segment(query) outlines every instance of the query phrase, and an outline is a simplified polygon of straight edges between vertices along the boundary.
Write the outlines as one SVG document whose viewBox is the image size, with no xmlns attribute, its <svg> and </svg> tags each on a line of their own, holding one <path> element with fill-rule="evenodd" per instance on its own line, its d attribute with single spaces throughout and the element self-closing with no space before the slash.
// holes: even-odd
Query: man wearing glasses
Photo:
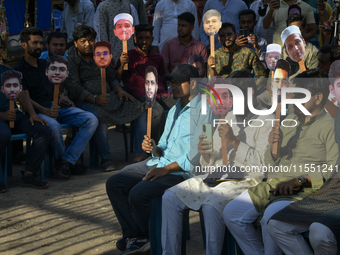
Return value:
<svg viewBox="0 0 340 255">
<path fill-rule="evenodd" d="M 68 64 L 67 59 L 61 56 L 51 56 L 48 61 L 39 58 L 43 47 L 43 34 L 41 30 L 37 28 L 32 27 L 21 30 L 20 39 L 25 52 L 23 59 L 13 68 L 23 73 L 23 77 L 22 84 L 24 89 L 22 93 L 26 93 L 30 95 L 32 104 L 40 117 L 46 120 L 52 131 L 50 143 L 53 150 L 55 161 L 55 167 L 59 178 L 69 179 L 71 174 L 84 174 L 84 169 L 76 167 L 76 163 L 96 129 L 98 125 L 98 120 L 93 114 L 74 107 L 73 102 L 60 92 L 59 102 L 52 102 L 54 89 L 51 82 L 61 85 L 68 74 L 67 68 Z M 70 146 L 66 149 L 63 139 L 60 124 L 69 124 L 78 127 L 79 131 Z M 50 82 L 48 76 L 52 77 Z"/>
<path fill-rule="evenodd" d="M 111 48 L 111 44 L 105 41 L 98 41 L 94 46 L 94 59 L 97 66 L 101 68 L 105 68 L 110 65 L 112 57 Z"/>
</svg>

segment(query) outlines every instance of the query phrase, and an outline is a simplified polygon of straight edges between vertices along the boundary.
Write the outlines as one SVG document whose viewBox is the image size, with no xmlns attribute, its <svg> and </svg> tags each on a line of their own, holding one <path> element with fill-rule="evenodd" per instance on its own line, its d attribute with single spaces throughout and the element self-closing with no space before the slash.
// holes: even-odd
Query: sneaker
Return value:
<svg viewBox="0 0 340 255">
<path fill-rule="evenodd" d="M 133 254 L 146 255 L 150 254 L 150 243 L 147 238 L 141 239 L 143 238 L 127 238 L 127 246 L 126 251 L 122 252 L 121 255 L 128 255 Z"/>
<path fill-rule="evenodd" d="M 70 163 L 66 161 L 64 162 L 60 161 L 55 163 L 55 167 L 58 177 L 64 179 L 69 179 L 71 174 L 70 171 Z"/>
<path fill-rule="evenodd" d="M 70 171 L 72 175 L 82 175 L 86 172 L 87 168 L 88 167 L 79 164 L 75 164 L 75 165 L 70 164 Z"/>
<path fill-rule="evenodd" d="M 127 242 L 126 238 L 121 238 L 116 242 L 116 246 L 118 250 L 122 251 L 126 251 Z"/>
<path fill-rule="evenodd" d="M 105 159 L 102 159 L 101 162 L 101 167 L 103 170 L 103 171 L 107 172 L 116 170 L 116 169 L 111 159 L 109 158 Z"/>
<path fill-rule="evenodd" d="M 30 174 L 24 175 L 25 172 L 23 171 L 21 171 L 22 175 L 21 180 L 21 186 L 31 187 L 39 189 L 44 189 L 48 187 L 50 185 L 47 183 L 42 181 L 40 177 L 35 174 Z"/>
</svg>

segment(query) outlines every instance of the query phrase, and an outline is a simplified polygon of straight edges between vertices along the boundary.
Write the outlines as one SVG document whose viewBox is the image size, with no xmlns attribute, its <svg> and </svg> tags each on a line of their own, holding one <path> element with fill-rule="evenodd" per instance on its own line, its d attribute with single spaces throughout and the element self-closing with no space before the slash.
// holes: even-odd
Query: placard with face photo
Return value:
<svg viewBox="0 0 340 255">
<path fill-rule="evenodd" d="M 296 62 L 300 63 L 303 59 L 305 55 L 305 45 L 306 47 L 305 41 L 302 36 L 299 27 L 292 25 L 283 30 L 282 34 L 281 35 L 281 39 L 285 48 L 285 50 L 288 56 L 295 62 Z M 300 64 L 300 69 L 302 69 L 301 66 Z"/>
<path fill-rule="evenodd" d="M 147 108 L 152 108 L 153 105 L 155 101 L 157 92 L 158 90 L 158 73 L 155 67 L 153 66 L 149 66 L 146 68 L 145 75 L 145 86 L 146 104 Z"/>
<path fill-rule="evenodd" d="M 220 12 L 214 9 L 210 9 L 212 10 L 208 10 L 203 16 L 203 28 L 206 34 L 210 36 L 217 34 L 222 25 Z"/>
<path fill-rule="evenodd" d="M 112 58 L 111 48 L 111 44 L 109 42 L 105 41 L 99 41 L 94 44 L 94 55 L 93 57 L 97 66 L 101 68 L 105 68 L 109 66 L 111 62 Z"/>
<path fill-rule="evenodd" d="M 68 61 L 65 57 L 57 55 L 53 55 L 55 56 L 52 56 L 47 60 L 46 75 L 51 83 L 55 85 L 58 85 L 63 83 L 68 76 L 69 73 L 68 68 Z"/>
<path fill-rule="evenodd" d="M 277 96 L 280 96 L 281 94 L 281 89 L 284 87 L 289 87 L 289 77 L 290 67 L 289 63 L 285 60 L 281 59 L 279 59 L 276 64 L 276 67 L 273 76 L 273 78 L 271 86 L 272 92 L 274 87 L 277 89 Z"/>
<path fill-rule="evenodd" d="M 19 96 L 22 90 L 21 80 L 22 78 L 22 73 L 14 70 L 9 70 L 1 74 L 2 84 L 1 89 L 2 91 L 9 100 L 16 100 Z"/>
<path fill-rule="evenodd" d="M 114 33 L 121 41 L 125 41 L 129 40 L 134 33 L 135 28 L 133 26 L 133 18 L 130 14 L 126 13 L 122 13 L 117 15 L 116 15 L 114 19 Z"/>
<path fill-rule="evenodd" d="M 267 66 L 270 71 L 274 71 L 278 60 L 281 59 L 281 46 L 278 44 L 271 44 L 267 45 L 265 61 Z"/>
</svg>

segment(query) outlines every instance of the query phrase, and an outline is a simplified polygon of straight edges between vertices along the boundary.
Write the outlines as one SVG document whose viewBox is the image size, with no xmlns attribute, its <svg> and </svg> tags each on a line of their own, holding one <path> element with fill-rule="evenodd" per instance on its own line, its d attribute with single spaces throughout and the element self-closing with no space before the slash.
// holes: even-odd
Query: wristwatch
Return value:
<svg viewBox="0 0 340 255">
<path fill-rule="evenodd" d="M 301 187 L 304 187 L 308 179 L 306 178 L 308 177 L 303 176 L 299 176 L 298 179 L 298 181 L 301 185 Z"/>
</svg>

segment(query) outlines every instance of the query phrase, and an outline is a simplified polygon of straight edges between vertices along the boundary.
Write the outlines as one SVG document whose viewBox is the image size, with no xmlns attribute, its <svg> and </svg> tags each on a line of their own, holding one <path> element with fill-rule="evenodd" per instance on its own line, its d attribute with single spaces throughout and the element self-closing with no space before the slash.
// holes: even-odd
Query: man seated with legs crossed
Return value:
<svg viewBox="0 0 340 255">
<path fill-rule="evenodd" d="M 194 127 L 200 127 L 204 121 L 209 121 L 210 115 L 200 116 L 201 108 L 200 96 L 197 93 L 197 84 L 196 80 L 189 80 L 199 76 L 197 69 L 189 64 L 183 64 L 176 67 L 171 74 L 164 78 L 171 80 L 171 87 L 173 92 L 173 96 L 180 99 L 173 108 L 169 111 L 164 132 L 157 147 L 153 141 L 145 135 L 142 147 L 144 151 L 150 151 L 154 154 L 152 158 L 144 161 L 127 166 L 120 171 L 109 178 L 106 184 L 107 193 L 123 232 L 123 238 L 117 242 L 117 248 L 121 250 L 127 250 L 121 254 L 140 254 L 149 251 L 150 247 L 148 239 L 149 235 L 148 221 L 149 222 L 150 199 L 164 195 L 164 190 L 177 184 L 188 178 L 193 167 L 190 160 L 190 156 L 193 152 L 190 144 L 191 134 L 193 134 Z"/>
<path fill-rule="evenodd" d="M 56 170 L 59 177 L 67 179 L 70 178 L 70 174 L 82 174 L 85 170 L 75 166 L 76 163 L 96 129 L 98 125 L 98 119 L 91 113 L 75 107 L 72 101 L 68 99 L 65 95 L 60 94 L 59 102 L 52 102 L 53 94 L 54 89 L 47 76 L 50 72 L 61 75 L 66 75 L 67 71 L 68 63 L 67 59 L 61 56 L 51 56 L 48 62 L 43 59 L 38 59 L 42 50 L 43 40 L 43 34 L 41 30 L 37 28 L 32 27 L 21 30 L 20 39 L 23 47 L 25 51 L 25 55 L 21 61 L 13 68 L 23 73 L 23 86 L 29 93 L 33 105 L 36 111 L 39 112 L 39 116 L 47 121 L 52 131 L 52 135 L 50 144 L 54 153 Z M 66 149 L 63 139 L 63 135 L 60 124 L 69 124 L 79 128 L 78 132 L 70 146 Z"/>
<path fill-rule="evenodd" d="M 268 137 L 271 127 L 271 122 L 264 121 L 275 117 L 271 115 L 254 115 L 246 106 L 244 115 L 234 115 L 233 111 L 222 114 L 215 114 L 218 118 L 225 119 L 227 123 L 220 121 L 220 124 L 214 133 L 212 143 L 208 142 L 205 135 L 199 136 L 198 152 L 202 155 L 200 161 L 201 165 L 200 169 L 207 174 L 199 175 L 199 171 L 195 171 L 196 177 L 187 180 L 167 190 L 163 196 L 162 205 L 162 243 L 163 255 L 175 255 L 180 254 L 179 250 L 180 246 L 180 236 L 183 210 L 189 208 L 195 210 L 202 208 L 206 233 L 206 254 L 210 255 L 221 254 L 223 246 L 225 227 L 223 223 L 222 212 L 227 203 L 247 189 L 261 182 L 264 176 L 261 171 L 245 173 L 244 179 L 232 181 L 233 180 L 210 184 L 206 183 L 209 177 L 209 170 L 215 171 L 217 167 L 223 167 L 221 155 L 221 142 L 223 138 L 229 145 L 228 156 L 229 166 L 240 167 L 247 167 L 257 166 L 264 163 L 264 155 L 268 143 L 263 141 Z M 213 88 L 215 84 L 232 84 L 240 88 L 243 94 L 247 95 L 247 88 L 252 86 L 253 90 L 252 99 L 257 110 L 263 110 L 262 106 L 256 102 L 256 85 L 253 77 L 249 70 L 241 70 L 230 73 L 230 77 L 241 77 L 222 81 L 219 79 L 213 78 L 214 84 L 209 83 Z M 226 88 L 215 88 L 215 89 L 222 99 L 224 107 L 231 106 L 232 101 L 231 92 Z M 257 127 L 247 124 L 250 121 L 266 123 L 261 127 Z M 225 91 L 229 97 L 227 101 L 223 100 Z M 213 174 L 222 176 L 226 174 L 224 171 Z M 217 95 L 212 90 L 211 92 L 218 102 Z M 212 148 L 212 152 L 208 152 Z"/>
<path fill-rule="evenodd" d="M 316 192 L 323 185 L 323 178 L 327 178 L 326 174 L 311 169 L 334 166 L 338 156 L 338 148 L 334 136 L 334 119 L 323 109 L 329 95 L 327 75 L 321 70 L 313 69 L 303 72 L 295 78 L 296 88 L 303 88 L 311 97 L 306 103 L 304 92 L 295 93 L 294 99 L 304 100 L 305 103 L 300 103 L 299 108 L 295 106 L 295 114 L 289 115 L 279 129 L 274 126 L 268 137 L 269 145 L 265 154 L 265 165 L 277 170 L 273 176 L 273 170 L 269 170 L 272 178 L 245 191 L 226 206 L 223 212 L 224 221 L 245 254 L 258 254 L 275 255 L 281 254 L 281 250 L 269 235 L 267 225 L 269 219 L 277 212 L 292 203 Z M 262 241 L 253 224 L 261 215 Z M 280 149 L 278 154 L 273 148 L 275 143 Z"/>
</svg>

